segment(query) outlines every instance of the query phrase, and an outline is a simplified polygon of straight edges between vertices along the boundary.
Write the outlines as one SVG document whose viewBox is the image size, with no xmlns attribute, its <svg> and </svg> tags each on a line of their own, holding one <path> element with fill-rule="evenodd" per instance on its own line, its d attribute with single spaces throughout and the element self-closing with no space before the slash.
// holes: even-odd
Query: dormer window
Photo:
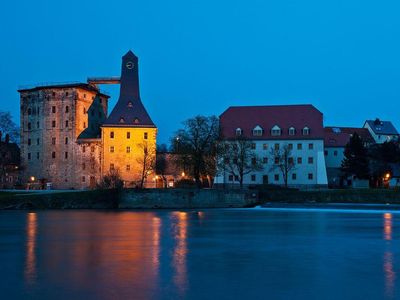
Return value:
<svg viewBox="0 0 400 300">
<path fill-rule="evenodd" d="M 258 125 L 253 129 L 252 133 L 253 131 L 253 136 L 262 136 L 263 132 L 263 129 Z"/>
<path fill-rule="evenodd" d="M 134 124 L 139 124 L 140 122 L 138 118 L 135 118 L 134 120 Z"/>
<path fill-rule="evenodd" d="M 307 137 L 310 133 L 310 129 L 308 127 L 304 127 L 302 131 L 303 136 L 304 135 L 307 135 Z"/>
<path fill-rule="evenodd" d="M 127 106 L 129 107 L 127 108 L 132 108 L 133 107 L 133 103 L 130 101 L 129 101 Z"/>
<path fill-rule="evenodd" d="M 242 134 L 242 129 L 240 128 L 238 128 L 235 130 L 236 136 L 241 136 Z"/>
<path fill-rule="evenodd" d="M 290 127 L 288 130 L 288 134 L 291 136 L 294 136 L 296 133 L 296 131 L 294 127 Z"/>
<path fill-rule="evenodd" d="M 274 136 L 280 136 L 281 134 L 281 130 L 279 126 L 275 125 L 271 130 L 271 135 Z"/>
<path fill-rule="evenodd" d="M 119 123 L 125 123 L 125 120 L 122 116 L 119 121 Z"/>
</svg>

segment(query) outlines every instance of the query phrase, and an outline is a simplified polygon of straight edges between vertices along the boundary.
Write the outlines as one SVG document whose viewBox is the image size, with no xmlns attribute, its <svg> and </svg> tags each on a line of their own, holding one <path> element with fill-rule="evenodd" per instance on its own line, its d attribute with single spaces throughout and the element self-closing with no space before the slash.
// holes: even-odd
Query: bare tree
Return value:
<svg viewBox="0 0 400 300">
<path fill-rule="evenodd" d="M 164 189 L 165 188 L 167 188 L 167 179 L 166 175 L 167 165 L 168 164 L 166 156 L 168 154 L 164 152 L 159 153 L 159 151 L 156 156 L 156 167 L 155 165 L 156 170 L 156 174 L 160 176 L 163 182 Z"/>
<path fill-rule="evenodd" d="M 288 185 L 288 177 L 291 171 L 295 170 L 295 162 L 293 157 L 291 148 L 286 144 L 281 147 L 277 148 L 272 148 L 270 151 L 273 160 L 273 164 L 271 168 L 271 171 L 277 169 L 281 171 L 284 181 L 285 187 L 289 186 Z"/>
<path fill-rule="evenodd" d="M 101 189 L 122 189 L 123 185 L 123 182 L 121 178 L 118 170 L 110 170 L 110 172 L 104 176 L 103 177 L 98 187 Z"/>
<path fill-rule="evenodd" d="M 249 140 L 243 137 L 237 137 L 236 139 L 227 141 L 223 141 L 219 143 L 218 152 L 218 161 L 219 171 L 224 170 L 234 177 L 239 179 L 240 187 L 241 189 L 243 186 L 243 182 L 244 176 L 252 172 L 259 171 L 263 170 L 261 159 L 257 155 L 254 150 L 253 143 Z"/>
<path fill-rule="evenodd" d="M 140 166 L 140 179 L 139 184 L 140 188 L 144 188 L 144 183 L 146 180 L 149 173 L 155 169 L 155 164 L 156 154 L 155 147 L 151 145 L 146 141 L 137 145 L 140 150 L 140 155 L 137 159 L 137 161 Z"/>
<path fill-rule="evenodd" d="M 4 136 L 8 134 L 10 138 L 10 141 L 15 143 L 19 143 L 20 134 L 19 132 L 19 128 L 14 122 L 10 113 L 11 112 L 8 112 L 0 111 L 0 132 L 2 132 Z"/>
<path fill-rule="evenodd" d="M 177 131 L 171 141 L 173 153 L 179 154 L 175 163 L 182 168 L 187 168 L 188 174 L 194 178 L 198 187 L 202 186 L 201 177 L 211 177 L 215 176 L 216 168 L 216 163 L 215 159 L 216 151 L 216 144 L 219 134 L 219 122 L 217 117 L 213 116 L 208 117 L 202 116 L 197 116 L 187 120 L 183 123 L 184 128 Z"/>
</svg>

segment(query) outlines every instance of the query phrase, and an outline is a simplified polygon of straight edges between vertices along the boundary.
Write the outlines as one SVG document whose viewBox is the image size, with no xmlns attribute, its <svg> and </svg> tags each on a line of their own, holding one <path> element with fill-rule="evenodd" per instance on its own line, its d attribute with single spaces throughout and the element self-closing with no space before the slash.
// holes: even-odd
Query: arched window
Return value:
<svg viewBox="0 0 400 300">
<path fill-rule="evenodd" d="M 307 135 L 307 137 L 310 133 L 310 130 L 307 126 L 303 128 L 302 133 L 303 135 Z"/>
<path fill-rule="evenodd" d="M 127 108 L 132 108 L 133 107 L 133 103 L 130 101 L 129 101 L 127 106 L 129 107 Z"/>
<path fill-rule="evenodd" d="M 291 136 L 294 136 L 296 133 L 296 131 L 294 127 L 290 127 L 288 130 L 288 134 Z"/>
<path fill-rule="evenodd" d="M 271 135 L 274 136 L 280 136 L 281 134 L 281 130 L 279 126 L 276 125 L 272 127 L 271 131 Z"/>
<path fill-rule="evenodd" d="M 252 133 L 253 131 L 253 136 L 262 136 L 263 132 L 263 129 L 258 125 L 253 129 Z"/>
<path fill-rule="evenodd" d="M 235 130 L 236 136 L 241 136 L 242 134 L 242 129 L 240 128 L 238 128 Z"/>
</svg>

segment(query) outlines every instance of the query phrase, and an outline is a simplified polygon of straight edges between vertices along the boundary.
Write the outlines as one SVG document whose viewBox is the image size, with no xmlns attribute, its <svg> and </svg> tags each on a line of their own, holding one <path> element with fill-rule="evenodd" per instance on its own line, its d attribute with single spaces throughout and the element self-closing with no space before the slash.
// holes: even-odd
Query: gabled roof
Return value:
<svg viewBox="0 0 400 300">
<path fill-rule="evenodd" d="M 343 127 L 324 127 L 324 143 L 325 147 L 345 147 L 348 142 L 353 134 L 356 133 L 361 137 L 364 142 L 369 144 L 374 143 L 374 141 L 369 131 L 365 128 Z"/>
<path fill-rule="evenodd" d="M 375 119 L 377 120 L 367 120 L 365 123 L 369 125 L 369 126 L 375 134 L 380 135 L 397 135 L 399 134 L 395 127 L 394 126 L 390 121 L 382 121 L 379 119 Z"/>
<path fill-rule="evenodd" d="M 146 110 L 141 100 L 139 90 L 138 59 L 136 55 L 134 55 L 132 51 L 130 51 L 123 56 L 121 69 L 120 90 L 120 95 L 117 103 L 109 116 L 103 125 L 104 126 L 129 127 L 156 127 Z"/>
<path fill-rule="evenodd" d="M 230 107 L 220 115 L 220 122 L 223 138 L 235 138 L 236 128 L 241 128 L 244 137 L 251 139 L 256 139 L 260 140 L 267 139 L 323 139 L 324 135 L 323 124 L 323 114 L 312 105 L 287 105 L 265 106 L 242 106 Z M 252 131 L 258 124 L 263 130 L 262 136 L 253 136 Z M 281 130 L 281 136 L 271 136 L 271 129 L 275 126 L 279 126 Z M 310 128 L 309 135 L 303 135 L 301 130 L 307 127 Z M 289 135 L 289 128 L 293 126 L 296 130 L 295 135 Z"/>
</svg>

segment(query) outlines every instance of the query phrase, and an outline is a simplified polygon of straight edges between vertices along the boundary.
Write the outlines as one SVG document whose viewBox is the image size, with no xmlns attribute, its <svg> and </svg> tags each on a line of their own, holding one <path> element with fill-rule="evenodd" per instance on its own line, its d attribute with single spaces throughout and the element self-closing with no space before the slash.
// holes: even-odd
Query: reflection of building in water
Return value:
<svg viewBox="0 0 400 300">
<path fill-rule="evenodd" d="M 384 240 L 388 241 L 387 249 L 384 254 L 383 261 L 383 267 L 385 275 L 385 290 L 386 296 L 392 298 L 394 295 L 394 290 L 396 274 L 394 270 L 394 266 L 393 264 L 394 260 L 393 253 L 390 248 L 392 239 L 392 222 L 393 222 L 391 213 L 385 213 L 383 216 L 384 220 L 383 229 L 383 234 Z"/>
<path fill-rule="evenodd" d="M 27 213 L 26 236 L 27 239 L 26 244 L 26 254 L 25 271 L 24 269 L 25 277 L 25 281 L 29 284 L 33 284 L 36 278 L 36 249 L 37 227 L 37 217 L 36 213 Z"/>
<path fill-rule="evenodd" d="M 174 227 L 174 235 L 176 242 L 175 248 L 173 254 L 173 267 L 175 271 L 174 282 L 180 292 L 182 293 L 186 290 L 187 280 L 187 268 L 186 264 L 187 248 L 187 236 L 188 216 L 186 212 L 174 212 L 172 217 L 176 219 L 176 227 Z"/>
</svg>

